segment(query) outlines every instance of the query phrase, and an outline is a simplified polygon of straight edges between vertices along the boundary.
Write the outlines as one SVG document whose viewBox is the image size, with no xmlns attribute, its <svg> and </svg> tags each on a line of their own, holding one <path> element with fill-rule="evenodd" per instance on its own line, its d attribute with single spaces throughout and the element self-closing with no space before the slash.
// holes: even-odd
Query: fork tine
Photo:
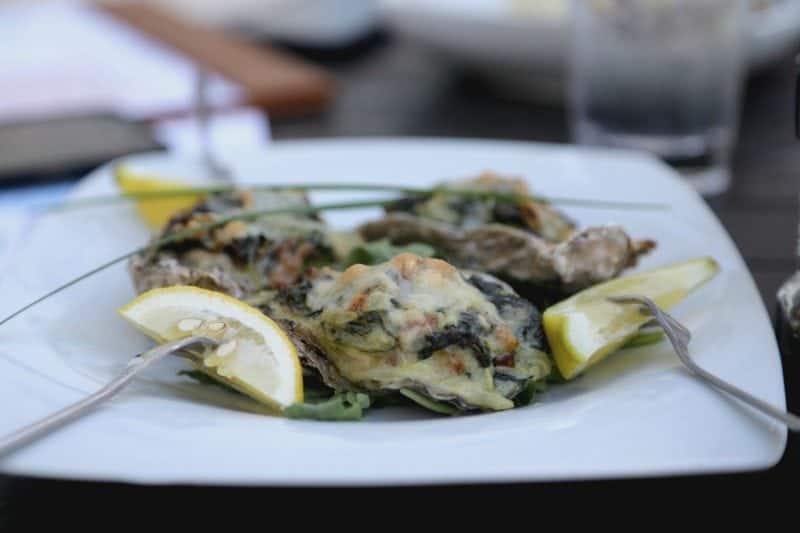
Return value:
<svg viewBox="0 0 800 533">
<path fill-rule="evenodd" d="M 645 322 L 640 328 L 640 330 L 648 328 L 655 328 L 664 329 L 661 323 L 654 317 Z M 687 344 L 691 341 L 691 335 L 687 334 L 681 329 L 676 329 L 675 333 L 680 337 L 681 341 Z"/>
<path fill-rule="evenodd" d="M 626 295 L 622 296 L 614 296 L 608 297 L 609 300 L 618 303 L 637 303 L 641 304 L 646 312 L 657 319 L 659 312 L 667 323 L 668 322 L 673 329 L 677 330 L 677 332 L 687 344 L 691 338 L 691 331 L 682 324 L 667 313 L 659 308 L 652 300 L 644 296 L 632 295 Z"/>
<path fill-rule="evenodd" d="M 691 332 L 679 322 L 667 313 L 656 307 L 653 311 L 656 319 L 662 327 L 667 332 L 667 326 L 672 329 L 675 334 L 686 348 L 691 340 Z"/>
<path fill-rule="evenodd" d="M 655 313 L 654 316 L 658 316 L 659 315 L 675 329 L 684 337 L 686 338 L 686 344 L 691 338 L 691 331 L 678 321 L 668 313 L 660 309 L 651 301 L 652 308 L 648 307 L 650 311 Z"/>
</svg>

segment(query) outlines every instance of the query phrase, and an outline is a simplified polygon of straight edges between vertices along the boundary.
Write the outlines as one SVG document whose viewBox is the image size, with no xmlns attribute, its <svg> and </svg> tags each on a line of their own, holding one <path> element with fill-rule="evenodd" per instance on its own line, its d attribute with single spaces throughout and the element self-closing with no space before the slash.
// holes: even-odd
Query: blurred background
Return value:
<svg viewBox="0 0 800 533">
<path fill-rule="evenodd" d="M 648 151 L 674 167 L 707 198 L 750 262 L 770 308 L 780 282 L 794 267 L 799 150 L 794 140 L 794 81 L 800 30 L 800 0 L 438 0 L 153 0 L 145 2 L 0 1 L 0 66 L 0 259 L 23 223 L 14 214 L 30 203 L 60 198 L 80 176 L 113 157 L 157 148 L 198 155 L 208 143 L 223 154 L 226 146 L 261 148 L 273 139 L 322 138 L 342 136 L 439 136 L 510 139 L 606 146 Z"/>
</svg>

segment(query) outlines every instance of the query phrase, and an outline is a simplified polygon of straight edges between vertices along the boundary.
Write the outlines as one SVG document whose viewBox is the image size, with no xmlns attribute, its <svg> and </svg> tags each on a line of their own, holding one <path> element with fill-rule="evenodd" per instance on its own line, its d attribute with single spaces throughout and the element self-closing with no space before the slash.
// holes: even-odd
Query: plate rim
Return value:
<svg viewBox="0 0 800 533">
<path fill-rule="evenodd" d="M 494 475 L 491 479 L 447 475 L 434 479 L 394 479 L 382 482 L 371 481 L 364 479 L 349 479 L 341 482 L 320 477 L 312 482 L 293 479 L 246 480 L 238 479 L 220 479 L 218 475 L 209 477 L 195 476 L 193 480 L 183 480 L 127 477 L 97 475 L 83 476 L 78 479 L 92 479 L 98 481 L 120 481 L 153 485 L 176 483 L 186 484 L 240 486 L 371 486 L 436 485 L 458 483 L 515 483 L 563 481 L 577 479 L 616 479 L 671 475 L 711 475 L 717 473 L 754 471 L 768 468 L 778 463 L 784 454 L 787 440 L 787 432 L 783 426 L 782 444 L 771 457 L 751 461 L 745 466 L 739 465 L 699 471 L 695 468 L 680 469 L 668 468 L 662 472 L 652 468 L 646 472 L 636 472 L 609 474 L 598 476 L 590 473 L 561 475 L 550 478 L 539 478 L 531 479 L 529 475 Z M 411 149 L 422 144 L 459 145 L 491 144 L 499 147 L 513 145 L 530 148 L 553 149 L 565 152 L 579 153 L 588 151 L 571 145 L 514 140 L 510 141 L 493 139 L 426 137 L 343 137 L 335 139 L 309 139 L 276 141 L 264 149 L 268 153 L 271 149 L 284 147 L 297 149 L 370 143 L 391 146 L 402 144 Z M 717 230 L 727 238 L 743 271 L 753 288 L 757 287 L 750 271 L 726 228 L 699 195 L 686 185 L 670 167 L 656 158 L 643 153 L 620 150 L 600 149 L 587 150 L 606 154 L 612 153 L 623 158 L 634 157 L 662 167 L 668 171 L 675 185 L 682 185 L 696 196 L 696 208 L 703 210 L 706 218 L 717 226 Z M 122 160 L 130 160 L 141 157 L 165 157 L 170 159 L 189 160 L 164 152 L 150 152 L 113 160 L 92 171 L 73 187 L 68 196 L 79 194 L 83 187 L 92 179 L 107 173 L 112 166 Z M 10 469 L 7 461 L 0 461 L 0 471 L 11 474 L 51 478 L 77 479 L 67 472 L 38 473 L 31 469 L 17 471 L 12 463 Z M 782 361 L 777 350 L 777 361 L 780 368 L 780 395 L 785 404 L 785 396 Z M 769 318 L 764 303 L 759 296 L 760 311 Z"/>
</svg>

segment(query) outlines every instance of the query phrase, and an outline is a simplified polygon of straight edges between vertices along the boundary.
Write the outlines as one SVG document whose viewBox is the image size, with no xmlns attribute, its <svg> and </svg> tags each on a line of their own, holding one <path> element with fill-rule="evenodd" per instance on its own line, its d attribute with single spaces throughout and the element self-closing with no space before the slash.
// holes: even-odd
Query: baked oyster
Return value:
<svg viewBox="0 0 800 533">
<path fill-rule="evenodd" d="M 171 243 L 155 246 L 132 258 L 129 268 L 136 289 L 139 293 L 152 288 L 174 285 L 191 285 L 222 292 L 238 298 L 245 298 L 261 290 L 283 288 L 295 284 L 309 267 L 330 264 L 335 260 L 334 237 L 322 221 L 312 215 L 282 214 L 263 216 L 247 222 L 236 220 L 211 230 L 199 230 L 191 236 Z M 212 195 L 193 207 L 175 215 L 154 242 L 187 230 L 204 226 L 237 212 L 308 205 L 307 196 L 298 192 L 253 192 L 233 191 Z"/>
<path fill-rule="evenodd" d="M 465 230 L 471 230 L 490 224 L 500 224 L 524 230 L 551 242 L 560 242 L 567 239 L 574 233 L 576 224 L 562 212 L 545 203 L 533 201 L 526 182 L 521 179 L 501 176 L 491 172 L 485 172 L 474 178 L 452 181 L 440 185 L 432 195 L 409 197 L 390 204 L 385 210 L 389 213 L 406 213 L 427 220 L 439 222 Z M 479 196 L 482 192 L 510 196 L 506 199 Z M 470 196 L 459 196 L 451 193 L 458 190 L 468 192 Z"/>
<path fill-rule="evenodd" d="M 639 257 L 656 246 L 652 240 L 632 240 L 621 227 L 614 225 L 599 226 L 578 230 L 568 218 L 550 206 L 524 198 L 516 199 L 498 199 L 438 192 L 429 196 L 404 199 L 389 206 L 385 217 L 359 226 L 359 234 L 368 241 L 387 239 L 394 244 L 416 242 L 432 245 L 438 255 L 458 267 L 487 272 L 502 278 L 518 288 L 526 287 L 526 297 L 531 286 L 545 289 L 555 296 L 563 296 L 614 277 L 627 268 L 635 265 Z M 464 189 L 528 196 L 528 189 L 522 180 L 501 177 L 493 174 L 484 174 L 475 179 L 444 186 L 445 190 Z"/>
<path fill-rule="evenodd" d="M 529 383 L 545 379 L 551 372 L 551 362 L 547 354 L 538 311 L 532 304 L 516 295 L 508 285 L 487 274 L 461 271 L 441 260 L 403 253 L 384 263 L 373 266 L 355 265 L 342 272 L 326 268 L 298 286 L 279 292 L 262 306 L 265 313 L 284 322 L 290 331 L 323 354 L 324 358 L 306 362 L 318 370 L 328 385 L 334 388 L 376 392 L 409 390 L 462 409 L 502 410 L 514 407 L 513 400 Z"/>
</svg>

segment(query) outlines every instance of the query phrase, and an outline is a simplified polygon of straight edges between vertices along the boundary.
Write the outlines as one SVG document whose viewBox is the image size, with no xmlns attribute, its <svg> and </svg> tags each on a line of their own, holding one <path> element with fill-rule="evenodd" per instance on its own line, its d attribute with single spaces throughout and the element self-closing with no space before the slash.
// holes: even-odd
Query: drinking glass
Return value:
<svg viewBox="0 0 800 533">
<path fill-rule="evenodd" d="M 742 38 L 744 19 L 744 2 L 737 0 L 574 0 L 573 5 L 573 43 L 570 86 L 571 124 L 574 140 L 581 144 L 641 149 L 653 153 L 675 167 L 703 194 L 714 194 L 724 191 L 730 183 L 729 160 L 736 136 L 742 75 Z"/>
</svg>

